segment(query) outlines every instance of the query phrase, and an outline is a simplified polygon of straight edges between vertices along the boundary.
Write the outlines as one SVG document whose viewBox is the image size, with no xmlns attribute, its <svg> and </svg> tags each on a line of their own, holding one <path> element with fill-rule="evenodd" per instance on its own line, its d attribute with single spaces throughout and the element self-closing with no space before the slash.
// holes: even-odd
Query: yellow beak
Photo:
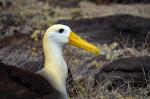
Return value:
<svg viewBox="0 0 150 99">
<path fill-rule="evenodd" d="M 95 46 L 89 43 L 78 36 L 73 32 L 70 32 L 69 40 L 69 44 L 71 44 L 72 45 L 80 48 L 90 52 L 93 53 L 93 54 L 98 56 L 100 54 L 100 50 Z"/>
</svg>

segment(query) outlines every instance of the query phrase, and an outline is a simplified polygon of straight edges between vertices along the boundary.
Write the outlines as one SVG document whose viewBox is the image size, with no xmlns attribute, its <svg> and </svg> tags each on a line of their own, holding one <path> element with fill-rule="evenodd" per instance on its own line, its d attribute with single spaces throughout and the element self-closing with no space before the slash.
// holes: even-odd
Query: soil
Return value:
<svg viewBox="0 0 150 99">
<path fill-rule="evenodd" d="M 116 59 L 134 57 L 141 57 L 150 56 L 149 49 L 149 36 L 147 36 L 149 33 L 150 7 L 149 3 L 132 3 L 128 4 L 116 3 L 112 3 L 108 2 L 106 5 L 98 2 L 99 0 L 92 1 L 84 0 L 70 0 L 70 2 L 57 0 L 54 3 L 54 0 L 12 0 L 14 1 L 8 0 L 6 1 L 4 0 L 0 2 L 0 60 L 6 64 L 15 65 L 16 67 L 35 72 L 43 67 L 44 60 L 43 56 L 42 43 L 42 38 L 45 30 L 50 26 L 57 23 L 63 22 L 71 27 L 72 31 L 77 32 L 80 36 L 89 41 L 97 46 L 101 49 L 101 56 L 95 57 L 88 53 L 80 49 L 70 46 L 65 46 L 63 53 L 69 67 L 73 75 L 75 87 L 78 94 L 78 96 L 73 96 L 79 99 L 88 98 L 111 98 L 119 99 L 123 97 L 140 98 L 138 97 L 147 98 L 148 96 L 148 87 L 134 90 L 130 90 L 130 86 L 125 92 L 120 89 L 116 90 L 108 91 L 106 86 L 109 85 L 109 80 L 103 85 L 99 84 L 99 87 L 93 88 L 94 82 L 94 76 L 100 69 L 105 64 L 116 61 Z M 122 41 L 114 40 L 114 37 L 120 33 L 120 32 L 125 34 L 122 37 L 118 36 Z M 137 47 L 134 45 L 139 42 L 142 43 Z M 128 37 L 132 33 L 131 38 L 128 43 Z M 132 39 L 137 39 L 135 40 L 132 43 Z M 101 38 L 105 36 L 104 40 Z M 119 2 L 121 0 L 115 0 Z"/>
</svg>

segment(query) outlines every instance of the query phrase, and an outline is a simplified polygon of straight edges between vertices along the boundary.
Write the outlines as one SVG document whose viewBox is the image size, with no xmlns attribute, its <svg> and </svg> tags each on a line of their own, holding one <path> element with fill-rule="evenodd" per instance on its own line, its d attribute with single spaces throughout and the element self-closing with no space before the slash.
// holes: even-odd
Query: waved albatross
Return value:
<svg viewBox="0 0 150 99">
<path fill-rule="evenodd" d="M 43 48 L 45 57 L 45 61 L 44 68 L 36 73 L 37 74 L 28 71 L 22 70 L 13 66 L 5 65 L 7 64 L 0 63 L 0 89 L 0 98 L 3 99 L 21 99 L 19 98 L 26 99 L 30 99 L 37 98 L 41 97 L 45 99 L 50 99 L 50 97 L 53 99 L 67 99 L 69 98 L 66 90 L 66 82 L 68 74 L 68 68 L 62 54 L 62 49 L 65 43 L 66 44 L 70 44 L 77 47 L 81 48 L 92 53 L 92 54 L 99 55 L 100 53 L 99 49 L 95 46 L 89 43 L 82 39 L 73 32 L 71 30 L 68 26 L 60 24 L 57 24 L 52 26 L 47 29 L 44 35 L 43 42 Z M 21 88 L 25 88 L 22 91 Z M 14 91 L 13 87 L 14 88 L 16 89 Z"/>
</svg>

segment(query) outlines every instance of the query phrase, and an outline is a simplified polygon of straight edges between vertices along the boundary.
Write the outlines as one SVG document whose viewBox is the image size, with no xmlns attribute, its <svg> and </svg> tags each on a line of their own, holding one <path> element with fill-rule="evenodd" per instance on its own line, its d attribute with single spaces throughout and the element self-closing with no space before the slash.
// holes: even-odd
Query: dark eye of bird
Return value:
<svg viewBox="0 0 150 99">
<path fill-rule="evenodd" d="M 63 33 L 64 31 L 64 29 L 59 29 L 59 33 Z"/>
</svg>

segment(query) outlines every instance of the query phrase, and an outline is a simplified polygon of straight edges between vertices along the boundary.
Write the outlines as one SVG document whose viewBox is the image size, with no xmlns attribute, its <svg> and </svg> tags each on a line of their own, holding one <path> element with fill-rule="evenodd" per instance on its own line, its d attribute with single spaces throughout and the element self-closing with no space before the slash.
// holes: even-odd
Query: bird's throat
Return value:
<svg viewBox="0 0 150 99">
<path fill-rule="evenodd" d="M 68 74 L 68 69 L 65 61 L 62 54 L 62 46 L 59 45 L 54 42 L 51 42 L 47 43 L 43 43 L 43 47 L 45 56 L 45 66 L 43 70 L 43 76 L 47 79 L 49 83 L 53 85 L 55 89 L 56 89 L 62 93 L 65 94 L 67 94 L 66 89 L 66 81 Z"/>
</svg>

